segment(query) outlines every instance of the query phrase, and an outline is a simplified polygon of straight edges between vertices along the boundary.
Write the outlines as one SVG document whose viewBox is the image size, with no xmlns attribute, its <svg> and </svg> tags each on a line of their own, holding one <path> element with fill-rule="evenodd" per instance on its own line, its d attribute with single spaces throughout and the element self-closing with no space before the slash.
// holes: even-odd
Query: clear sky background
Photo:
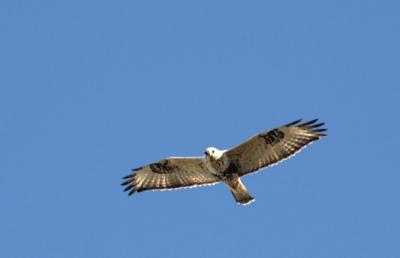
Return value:
<svg viewBox="0 0 400 258">
<path fill-rule="evenodd" d="M 277 258 L 400 257 L 399 155 L 400 41 L 399 1 L 74 1 L 14 1 L 2 0 L 0 8 L 0 257 L 80 258 L 133 257 L 272 257 Z M 291 122 L 299 118 L 309 119 L 318 118 L 327 123 L 328 136 L 286 162 L 243 180 L 257 202 L 243 207 L 236 204 L 228 190 L 222 184 L 211 187 L 165 192 L 145 192 L 128 197 L 120 185 L 121 179 L 135 167 L 170 156 L 201 156 L 206 147 L 230 148 L 259 132 Z"/>
</svg>

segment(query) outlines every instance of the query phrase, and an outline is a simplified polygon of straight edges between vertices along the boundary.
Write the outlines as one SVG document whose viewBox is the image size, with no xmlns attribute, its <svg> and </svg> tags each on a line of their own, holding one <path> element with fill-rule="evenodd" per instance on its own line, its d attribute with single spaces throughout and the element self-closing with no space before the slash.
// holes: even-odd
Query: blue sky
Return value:
<svg viewBox="0 0 400 258">
<path fill-rule="evenodd" d="M 0 2 L 0 139 L 0 257 L 122 257 L 306 257 L 400 257 L 400 228 L 398 148 L 400 80 L 399 75 L 400 62 L 399 3 L 394 1 L 60 1 L 5 1 Z M 201 156 L 206 146 L 229 148 L 257 133 L 301 118 L 310 119 L 317 117 L 326 122 L 330 135 L 286 162 L 244 179 L 244 183 L 257 200 L 251 205 L 242 207 L 235 204 L 230 193 L 223 185 L 189 190 L 139 193 L 128 198 L 119 183 L 132 168 L 170 156 Z"/>
</svg>

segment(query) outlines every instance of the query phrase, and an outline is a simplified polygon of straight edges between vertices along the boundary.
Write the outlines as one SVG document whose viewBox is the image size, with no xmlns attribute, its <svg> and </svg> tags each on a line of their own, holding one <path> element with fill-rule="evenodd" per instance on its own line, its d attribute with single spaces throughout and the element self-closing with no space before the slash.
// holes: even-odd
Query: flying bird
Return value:
<svg viewBox="0 0 400 258">
<path fill-rule="evenodd" d="M 283 126 L 260 133 L 252 137 L 239 145 L 228 150 L 220 150 L 214 147 L 210 147 L 205 150 L 204 156 L 200 157 L 171 157 L 144 166 L 139 168 L 133 169 L 133 173 L 123 178 L 124 182 L 121 185 L 126 186 L 125 191 L 129 191 L 129 195 L 138 192 L 149 190 L 164 190 L 182 188 L 186 188 L 224 183 L 230 190 L 237 203 L 245 205 L 250 203 L 255 200 L 241 181 L 241 177 L 278 163 L 291 157 L 296 154 L 308 145 L 324 136 L 327 129 L 321 128 L 325 123 L 316 123 L 318 119 L 303 123 L 302 124 L 301 119 Z"/>
</svg>

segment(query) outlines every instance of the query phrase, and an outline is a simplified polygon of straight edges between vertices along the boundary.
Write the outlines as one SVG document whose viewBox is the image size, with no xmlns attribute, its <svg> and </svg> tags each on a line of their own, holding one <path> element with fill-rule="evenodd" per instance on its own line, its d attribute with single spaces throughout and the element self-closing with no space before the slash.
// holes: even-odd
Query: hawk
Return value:
<svg viewBox="0 0 400 258">
<path fill-rule="evenodd" d="M 260 133 L 252 137 L 239 145 L 228 150 L 220 150 L 214 147 L 210 147 L 205 150 L 204 156 L 200 157 L 171 157 L 144 166 L 139 168 L 133 169 L 133 173 L 123 178 L 124 182 L 121 185 L 126 186 L 125 191 L 129 191 L 129 195 L 138 192 L 149 190 L 162 190 L 212 185 L 222 182 L 229 188 L 234 198 L 238 204 L 248 204 L 255 200 L 241 181 L 241 177 L 278 163 L 292 157 L 308 145 L 326 135 L 324 133 L 327 129 L 321 128 L 325 123 L 316 123 L 318 119 L 303 123 L 302 124 L 301 119 L 283 126 Z"/>
</svg>

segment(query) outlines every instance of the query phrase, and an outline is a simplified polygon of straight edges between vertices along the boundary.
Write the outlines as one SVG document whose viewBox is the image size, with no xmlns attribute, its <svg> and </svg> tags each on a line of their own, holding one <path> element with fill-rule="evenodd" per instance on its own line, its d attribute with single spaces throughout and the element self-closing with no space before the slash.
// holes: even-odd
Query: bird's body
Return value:
<svg viewBox="0 0 400 258">
<path fill-rule="evenodd" d="M 228 186 L 237 202 L 243 204 L 247 204 L 254 200 L 254 199 L 247 190 L 245 186 L 242 184 L 237 172 L 237 168 L 227 155 L 223 154 L 227 151 L 221 151 L 214 147 L 210 147 L 206 149 L 205 156 L 205 160 L 206 166 L 211 173 L 217 177 Z"/>
<path fill-rule="evenodd" d="M 324 123 L 316 124 L 316 120 L 301 124 L 299 120 L 284 126 L 261 133 L 253 137 L 241 144 L 229 150 L 219 150 L 213 146 L 206 149 L 204 157 L 172 157 L 135 169 L 131 175 L 124 177 L 125 181 L 122 185 L 128 185 L 125 189 L 130 194 L 147 190 L 160 190 L 210 185 L 222 182 L 226 184 L 230 190 L 237 203 L 243 204 L 247 204 L 253 201 L 254 199 L 240 180 L 241 177 L 265 167 L 273 165 L 294 155 L 306 146 L 326 134 L 321 133 L 327 129 L 319 129 Z"/>
</svg>

